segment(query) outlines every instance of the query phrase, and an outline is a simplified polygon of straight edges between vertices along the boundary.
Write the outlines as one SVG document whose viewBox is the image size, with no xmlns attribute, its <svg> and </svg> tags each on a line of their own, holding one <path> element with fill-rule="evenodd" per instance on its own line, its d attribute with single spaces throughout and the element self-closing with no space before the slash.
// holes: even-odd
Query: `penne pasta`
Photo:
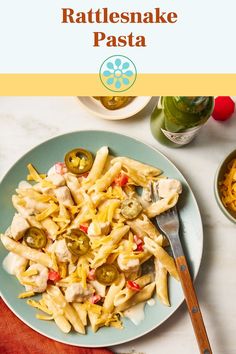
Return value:
<svg viewBox="0 0 236 354">
<path fill-rule="evenodd" d="M 14 207 L 18 212 L 21 215 L 26 218 L 32 213 L 32 210 L 30 210 L 25 206 L 26 204 L 23 199 L 16 195 L 13 195 L 12 198 L 12 203 Z M 20 203 L 23 202 L 22 204 Z"/>
<path fill-rule="evenodd" d="M 75 310 L 65 299 L 65 298 L 58 287 L 54 286 L 48 286 L 47 288 L 47 292 L 53 300 L 63 311 L 68 321 L 72 324 L 75 331 L 81 334 L 85 334 L 85 329 L 83 324 L 78 314 Z"/>
<path fill-rule="evenodd" d="M 166 267 L 165 269 L 163 265 L 157 258 L 154 260 L 155 268 L 155 276 L 156 290 L 156 294 L 158 298 L 164 305 L 169 306 L 170 306 L 170 304 L 168 294 L 167 274 L 167 272 Z"/>
<path fill-rule="evenodd" d="M 82 191 L 81 193 L 80 187 L 81 187 L 77 177 L 74 175 L 70 173 L 66 173 L 65 176 L 66 184 L 70 191 L 73 198 L 77 205 L 81 203 L 83 200 Z"/>
<path fill-rule="evenodd" d="M 117 293 L 114 299 L 114 304 L 116 307 L 121 305 L 126 302 L 137 293 L 126 286 L 125 288 Z M 153 277 L 151 274 L 147 274 L 135 280 L 135 283 L 139 285 L 142 288 L 151 282 Z"/>
<path fill-rule="evenodd" d="M 106 163 L 109 151 L 107 146 L 103 146 L 97 151 L 96 155 L 92 168 L 89 173 L 88 177 L 86 179 L 84 184 L 83 185 L 83 189 L 87 190 L 90 187 L 99 179 L 101 175 Z"/>
<path fill-rule="evenodd" d="M 27 220 L 31 226 L 37 227 L 37 228 L 41 229 L 42 227 L 42 223 L 36 220 L 35 216 L 30 216 L 32 215 L 28 216 L 27 215 Z"/>
<path fill-rule="evenodd" d="M 173 192 L 167 197 L 159 200 L 152 204 L 145 210 L 145 214 L 150 218 L 154 218 L 155 216 L 159 215 L 164 212 L 175 206 L 178 200 L 179 196 L 179 194 L 175 192 Z"/>
<path fill-rule="evenodd" d="M 155 282 L 153 282 L 147 285 L 141 290 L 125 302 L 115 308 L 117 312 L 123 311 L 122 312 L 133 306 L 137 305 L 139 303 L 146 301 L 152 297 L 155 287 Z"/>
<path fill-rule="evenodd" d="M 176 280 L 179 280 L 179 278 L 176 266 L 174 261 L 172 257 L 161 247 L 155 242 L 149 238 L 145 236 L 144 240 L 146 249 L 156 257 L 159 261 L 167 270 Z"/>
<path fill-rule="evenodd" d="M 115 305 L 115 299 L 117 295 L 124 286 L 125 284 L 125 277 L 122 273 L 117 280 L 111 285 L 107 293 L 104 301 L 103 306 L 107 311 L 112 312 L 113 309 Z"/>
<path fill-rule="evenodd" d="M 78 314 L 84 326 L 87 326 L 87 316 L 88 314 L 85 304 L 79 303 L 74 302 L 73 304 L 72 302 L 72 305 Z"/>
<path fill-rule="evenodd" d="M 52 220 L 53 219 L 49 217 L 45 219 L 41 222 L 43 228 L 46 230 L 50 238 L 55 239 L 56 237 L 56 235 L 59 229 L 59 226 Z"/>
<path fill-rule="evenodd" d="M 17 211 L 5 233 L 0 236 L 2 244 L 9 252 L 3 263 L 6 270 L 17 278 L 23 289 L 18 296 L 30 306 L 44 312 L 35 315 L 38 320 L 54 320 L 59 329 L 66 334 L 73 331 L 84 335 L 89 325 L 95 333 L 100 327 L 109 327 L 122 328 L 122 317 L 127 315 L 126 310 L 151 298 L 156 287 L 156 296 L 164 305 L 169 306 L 168 273 L 178 280 L 178 276 L 174 260 L 163 248 L 168 245 L 168 241 L 157 229 L 151 219 L 176 204 L 182 189 L 179 181 L 162 176 L 160 169 L 126 157 L 112 157 L 107 146 L 103 146 L 97 151 L 94 161 L 91 153 L 83 148 L 75 148 L 65 154 L 65 163 L 61 162 L 56 163 L 49 169 L 48 174 L 39 174 L 32 164 L 28 165 L 30 183 L 24 181 L 20 182 L 12 199 L 13 206 Z M 154 204 L 151 199 L 150 187 L 154 183 L 159 190 L 160 199 Z M 39 301 L 27 299 L 39 293 L 43 294 Z"/>
<path fill-rule="evenodd" d="M 126 157 L 117 157 L 117 158 L 112 159 L 111 164 L 115 164 L 119 161 L 122 165 L 122 167 L 136 184 L 145 187 L 147 186 L 151 178 L 157 177 L 158 176 L 162 173 L 160 169 L 154 168 L 154 167 Z"/>
<path fill-rule="evenodd" d="M 147 236 L 153 239 L 154 238 L 160 235 L 160 233 L 157 229 L 149 219 L 143 212 L 139 217 L 133 220 L 129 221 L 127 221 L 127 223 L 135 233 L 141 237 Z"/>
<path fill-rule="evenodd" d="M 118 242 L 126 235 L 129 230 L 129 226 L 124 226 L 120 228 L 118 228 L 113 230 L 109 236 L 111 237 L 111 241 L 110 241 L 106 244 L 102 245 L 99 250 L 92 262 L 91 265 L 94 268 L 101 266 L 102 264 L 106 262 L 106 260 L 111 253 L 115 248 Z"/>
<path fill-rule="evenodd" d="M 92 191 L 95 190 L 95 192 L 102 192 L 106 190 L 111 184 L 114 180 L 119 174 L 121 170 L 121 164 L 118 162 L 112 166 L 101 178 L 97 180 L 94 187 L 92 187 Z"/>
<path fill-rule="evenodd" d="M 21 243 L 17 242 L 13 240 L 9 237 L 2 234 L 1 236 L 1 240 L 5 248 L 9 251 L 19 255 L 27 259 L 32 261 L 43 265 L 49 268 L 53 268 L 53 262 L 52 260 L 47 254 L 37 250 L 31 248 Z"/>
<path fill-rule="evenodd" d="M 95 215 L 95 212 L 90 209 L 88 205 L 86 205 L 82 207 L 80 212 L 79 213 L 75 218 L 72 223 L 72 229 L 73 227 L 75 228 L 82 223 L 88 222 L 88 221 L 92 220 Z"/>
<path fill-rule="evenodd" d="M 57 326 L 65 333 L 69 333 L 71 329 L 71 326 L 69 322 L 64 315 L 64 314 L 63 310 L 59 310 L 50 295 L 44 293 L 42 297 L 46 305 L 51 312 L 52 312 L 54 320 Z"/>
<path fill-rule="evenodd" d="M 92 329 L 94 333 L 97 332 L 98 328 L 99 330 L 99 326 L 98 322 L 99 316 L 98 314 L 93 312 L 90 309 L 88 312 L 88 316 Z"/>
</svg>

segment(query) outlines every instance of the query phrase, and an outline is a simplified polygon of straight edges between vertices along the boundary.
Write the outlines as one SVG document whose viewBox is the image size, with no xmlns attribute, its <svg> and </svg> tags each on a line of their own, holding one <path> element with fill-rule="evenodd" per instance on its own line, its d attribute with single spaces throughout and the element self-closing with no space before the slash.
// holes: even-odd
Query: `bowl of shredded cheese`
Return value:
<svg viewBox="0 0 236 354">
<path fill-rule="evenodd" d="M 236 150 L 234 150 L 222 161 L 216 173 L 214 187 L 216 199 L 219 206 L 222 211 L 228 219 L 235 223 L 236 223 Z"/>
</svg>

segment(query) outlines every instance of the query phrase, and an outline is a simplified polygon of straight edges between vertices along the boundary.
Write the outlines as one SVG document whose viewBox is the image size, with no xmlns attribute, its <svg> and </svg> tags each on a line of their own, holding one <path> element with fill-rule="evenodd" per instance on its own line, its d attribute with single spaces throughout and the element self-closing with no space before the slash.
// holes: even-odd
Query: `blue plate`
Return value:
<svg viewBox="0 0 236 354">
<path fill-rule="evenodd" d="M 157 150 L 137 140 L 127 136 L 104 131 L 79 131 L 60 136 L 47 141 L 31 150 L 18 161 L 10 170 L 3 179 L 0 185 L 0 226 L 2 233 L 10 225 L 14 212 L 11 201 L 11 197 L 14 193 L 19 181 L 24 180 L 27 174 L 26 167 L 28 163 L 34 164 L 40 172 L 46 172 L 56 161 L 62 161 L 66 152 L 76 147 L 83 147 L 95 153 L 103 144 L 109 146 L 111 154 L 117 156 L 127 156 L 160 168 L 166 176 L 180 180 L 183 186 L 183 193 L 178 204 L 182 223 L 181 238 L 192 273 L 195 279 L 200 265 L 203 246 L 203 237 L 201 217 L 195 198 L 185 179 L 176 167 L 163 155 Z M 153 307 L 145 305 L 145 319 L 137 326 L 127 319 L 123 319 L 124 329 L 106 328 L 101 328 L 94 334 L 89 327 L 86 335 L 79 335 L 74 332 L 65 334 L 60 331 L 53 321 L 40 321 L 34 316 L 39 311 L 27 305 L 25 299 L 17 299 L 18 294 L 24 290 L 15 277 L 10 275 L 0 266 L 0 289 L 2 298 L 13 312 L 27 325 L 43 335 L 60 342 L 72 345 L 92 347 L 110 346 L 127 342 L 146 334 L 168 319 L 176 310 L 184 299 L 180 284 L 172 278 L 169 279 L 169 290 L 171 307 L 166 307 L 157 301 Z M 0 265 L 8 252 L 0 244 Z"/>
</svg>

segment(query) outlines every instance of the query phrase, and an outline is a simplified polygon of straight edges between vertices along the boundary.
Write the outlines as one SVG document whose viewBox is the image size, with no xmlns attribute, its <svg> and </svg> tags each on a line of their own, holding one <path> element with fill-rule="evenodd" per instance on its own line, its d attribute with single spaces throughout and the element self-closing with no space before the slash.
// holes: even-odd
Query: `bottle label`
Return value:
<svg viewBox="0 0 236 354">
<path fill-rule="evenodd" d="M 184 145 L 189 143 L 197 134 L 200 129 L 201 129 L 202 125 L 196 127 L 188 129 L 183 132 L 179 133 L 174 133 L 161 128 L 162 133 L 171 141 L 176 144 L 180 145 Z"/>
</svg>

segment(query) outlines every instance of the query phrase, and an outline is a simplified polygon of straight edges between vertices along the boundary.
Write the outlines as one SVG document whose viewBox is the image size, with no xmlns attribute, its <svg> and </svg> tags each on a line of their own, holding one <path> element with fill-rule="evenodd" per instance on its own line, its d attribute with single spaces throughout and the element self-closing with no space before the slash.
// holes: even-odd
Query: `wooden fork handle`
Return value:
<svg viewBox="0 0 236 354">
<path fill-rule="evenodd" d="M 203 320 L 203 319 L 197 298 L 189 271 L 185 256 L 181 256 L 176 258 L 176 263 L 179 275 L 188 309 L 192 323 L 199 348 L 201 354 L 212 354 L 212 352 Z"/>
</svg>

